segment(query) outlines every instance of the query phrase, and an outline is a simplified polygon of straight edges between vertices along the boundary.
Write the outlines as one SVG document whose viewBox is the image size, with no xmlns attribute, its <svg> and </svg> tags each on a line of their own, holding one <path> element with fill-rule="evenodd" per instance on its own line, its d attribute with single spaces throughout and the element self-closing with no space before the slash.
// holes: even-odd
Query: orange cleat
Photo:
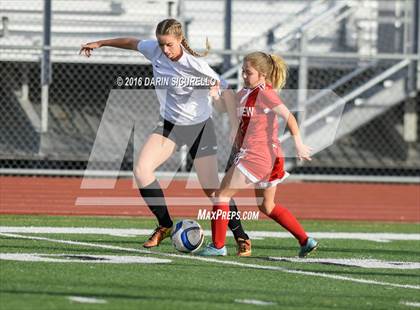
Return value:
<svg viewBox="0 0 420 310">
<path fill-rule="evenodd" d="M 237 244 L 237 256 L 244 257 L 252 256 L 251 255 L 251 240 L 249 239 L 246 240 L 241 238 L 239 238 L 236 240 Z"/>
<path fill-rule="evenodd" d="M 170 236 L 172 229 L 172 227 L 166 228 L 167 227 L 158 226 L 154 231 L 146 242 L 144 242 L 143 247 L 148 248 L 156 247 L 157 245 L 158 247 L 161 242 L 161 241 Z"/>
</svg>

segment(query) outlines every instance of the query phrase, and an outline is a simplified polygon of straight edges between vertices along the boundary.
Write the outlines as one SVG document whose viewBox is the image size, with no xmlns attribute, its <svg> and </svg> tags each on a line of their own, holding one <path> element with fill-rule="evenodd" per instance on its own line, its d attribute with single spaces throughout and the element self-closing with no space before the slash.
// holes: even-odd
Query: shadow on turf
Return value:
<svg viewBox="0 0 420 310">
<path fill-rule="evenodd" d="M 177 299 L 172 296 L 166 297 L 160 296 L 158 297 L 154 296 L 140 295 L 116 294 L 106 294 L 102 293 L 96 294 L 89 294 L 85 292 L 73 292 L 75 291 L 67 292 L 49 292 L 41 291 L 19 290 L 0 290 L 1 293 L 18 294 L 18 295 L 23 294 L 39 295 L 58 296 L 66 297 L 75 296 L 85 297 L 92 298 L 104 298 L 102 299 L 111 298 L 115 298 L 135 300 L 148 300 L 153 301 L 160 300 L 173 301 Z M 186 302 L 203 302 L 203 299 L 192 299 L 178 298 L 178 300 Z M 227 302 L 216 301 L 212 301 L 218 303 L 224 304 Z"/>
<path fill-rule="evenodd" d="M 56 297 L 64 297 L 77 296 L 89 298 L 116 299 L 126 299 L 136 301 L 151 301 L 155 302 L 159 301 L 174 302 L 178 301 L 196 303 L 208 303 L 210 299 L 196 298 L 185 298 L 185 294 L 178 294 L 177 297 L 170 295 L 166 297 L 161 296 L 145 295 L 116 294 L 76 292 L 72 291 L 66 292 L 57 292 L 34 290 L 14 290 L 0 289 L 0 293 L 4 293 L 16 295 L 44 295 Z M 240 307 L 240 305 L 231 300 L 224 301 L 220 299 L 211 298 L 211 302 L 213 305 L 218 304 L 221 306 L 226 305 Z M 297 305 L 295 301 L 288 301 L 284 300 L 277 305 L 278 306 L 290 308 L 300 308 L 304 305 Z M 223 289 L 218 289 L 216 290 L 207 288 L 204 290 L 198 290 L 198 293 L 202 296 L 200 292 L 208 293 L 214 291 L 219 295 L 227 292 Z M 331 294 L 327 293 L 320 296 L 327 298 L 331 297 L 335 298 L 339 297 L 348 298 L 348 294 Z M 310 298 L 313 297 L 318 298 L 320 297 L 319 293 L 306 292 L 305 296 Z M 322 309 L 337 309 L 336 305 L 328 305 L 322 302 Z M 357 309 L 371 309 L 370 305 L 367 306 L 360 304 Z M 291 291 L 287 292 L 287 296 L 293 295 L 300 296 L 300 293 Z M 314 302 L 312 299 L 311 308 L 314 309 L 319 308 L 315 303 L 320 301 L 318 300 Z M 358 298 L 372 298 L 372 295 L 359 295 Z M 197 288 L 191 288 L 193 292 L 197 292 Z M 381 296 L 381 300 L 386 299 L 388 297 Z M 243 289 L 238 291 L 242 293 L 245 291 Z M 160 285 L 157 289 L 162 289 Z M 252 293 L 256 293 L 253 290 Z"/>
<path fill-rule="evenodd" d="M 171 295 L 165 297 L 161 295 L 158 296 L 154 295 L 121 294 L 95 293 L 91 293 L 70 291 L 66 292 L 33 290 L 17 289 L 16 290 L 0 289 L 0 294 L 5 293 L 17 295 L 25 294 L 30 295 L 44 295 L 58 297 L 64 297 L 77 296 L 90 298 L 115 299 L 125 299 L 141 301 L 165 301 L 174 302 L 179 301 L 183 302 L 204 303 L 208 303 L 210 300 L 203 299 L 202 297 L 196 298 L 186 298 L 184 294 L 186 290 L 190 292 L 196 292 L 200 297 L 204 293 L 208 293 L 220 295 L 227 292 L 225 289 L 215 289 L 209 288 L 201 289 L 197 289 L 197 287 L 185 288 L 179 289 L 180 293 L 175 296 Z M 227 300 L 227 301 L 211 299 L 211 304 L 230 305 L 234 304 L 238 306 L 233 300 Z M 151 289 L 150 285 L 138 287 L 137 289 Z M 153 289 L 157 291 L 162 290 L 162 286 L 158 286 Z M 243 293 L 244 289 L 238 289 L 237 293 Z M 128 288 L 125 286 L 117 286 L 121 289 Z M 292 304 L 285 303 L 284 306 L 292 306 Z M 267 291 L 262 289 L 260 293 L 264 293 Z M 254 289 L 248 293 L 256 293 Z M 173 286 L 170 291 L 176 290 Z M 133 286 L 129 287 L 133 289 Z M 78 283 L 79 287 L 80 283 Z"/>
</svg>

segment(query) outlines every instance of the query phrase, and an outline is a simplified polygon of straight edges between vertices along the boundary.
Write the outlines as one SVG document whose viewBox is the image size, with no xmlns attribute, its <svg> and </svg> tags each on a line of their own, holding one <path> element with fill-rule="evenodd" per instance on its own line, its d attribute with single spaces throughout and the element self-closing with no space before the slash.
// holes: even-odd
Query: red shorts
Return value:
<svg viewBox="0 0 420 310">
<path fill-rule="evenodd" d="M 278 145 L 274 145 L 271 149 L 267 147 L 263 147 L 259 146 L 259 148 L 254 147 L 246 148 L 241 148 L 239 152 L 236 155 L 234 163 L 235 165 L 252 183 L 256 184 L 258 188 L 266 188 L 274 186 L 280 183 L 289 176 L 288 172 L 284 171 L 284 158 Z"/>
</svg>

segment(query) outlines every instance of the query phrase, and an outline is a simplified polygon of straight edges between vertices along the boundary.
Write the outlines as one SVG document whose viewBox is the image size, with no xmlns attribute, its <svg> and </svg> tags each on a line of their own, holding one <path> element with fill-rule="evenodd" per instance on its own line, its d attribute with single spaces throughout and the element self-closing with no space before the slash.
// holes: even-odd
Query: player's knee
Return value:
<svg viewBox="0 0 420 310">
<path fill-rule="evenodd" d="M 264 213 L 264 214 L 268 216 L 271 212 L 275 206 L 275 203 L 272 201 L 268 201 L 264 199 L 262 203 L 258 205 L 260 211 Z"/>
<path fill-rule="evenodd" d="M 151 175 L 152 177 L 154 172 L 153 168 L 148 165 L 144 163 L 140 163 L 136 165 L 134 169 L 134 174 L 137 180 L 141 183 L 147 183 L 147 182 Z"/>
</svg>

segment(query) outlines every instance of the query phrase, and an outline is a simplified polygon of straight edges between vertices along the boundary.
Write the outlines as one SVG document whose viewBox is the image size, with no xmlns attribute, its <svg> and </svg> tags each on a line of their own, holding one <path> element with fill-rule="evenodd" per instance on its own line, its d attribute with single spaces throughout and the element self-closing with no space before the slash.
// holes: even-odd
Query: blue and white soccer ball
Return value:
<svg viewBox="0 0 420 310">
<path fill-rule="evenodd" d="M 195 220 L 184 219 L 178 222 L 177 222 L 171 234 L 172 243 L 177 250 L 184 253 L 188 253 L 193 252 L 199 249 L 202 244 L 204 240 L 204 234 L 202 229 L 200 225 Z"/>
</svg>

